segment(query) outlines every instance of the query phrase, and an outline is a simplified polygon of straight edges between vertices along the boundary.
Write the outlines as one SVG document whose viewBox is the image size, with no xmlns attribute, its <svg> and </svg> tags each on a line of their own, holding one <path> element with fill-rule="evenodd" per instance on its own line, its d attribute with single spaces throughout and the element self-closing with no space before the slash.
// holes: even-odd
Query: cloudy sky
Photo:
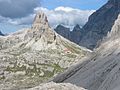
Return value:
<svg viewBox="0 0 120 90">
<path fill-rule="evenodd" d="M 32 22 L 36 12 L 38 12 L 40 10 L 44 11 L 48 17 L 48 19 L 50 23 L 51 26 L 54 27 L 59 24 L 62 24 L 68 26 L 73 26 L 77 24 L 80 24 L 78 25 L 82 26 L 87 22 L 89 15 L 90 15 L 103 5 L 103 4 L 107 2 L 107 0 L 0 0 L 0 30 L 5 33 L 10 33 L 22 28 L 22 27 L 26 27 L 30 26 Z"/>
</svg>

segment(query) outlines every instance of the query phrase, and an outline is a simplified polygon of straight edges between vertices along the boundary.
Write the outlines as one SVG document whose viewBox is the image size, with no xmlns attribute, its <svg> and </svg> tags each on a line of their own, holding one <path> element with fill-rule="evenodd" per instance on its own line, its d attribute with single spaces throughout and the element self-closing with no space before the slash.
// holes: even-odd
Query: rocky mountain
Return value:
<svg viewBox="0 0 120 90">
<path fill-rule="evenodd" d="M 78 24 L 72 29 L 74 30 L 70 31 L 70 28 L 66 28 L 66 27 L 62 25 L 58 25 L 55 29 L 56 32 L 65 38 L 77 44 L 79 44 L 79 43 L 81 39 L 81 36 L 80 38 L 82 30 Z"/>
<path fill-rule="evenodd" d="M 70 28 L 66 28 L 66 27 L 62 25 L 58 25 L 54 30 L 60 35 L 67 39 L 70 39 Z"/>
<path fill-rule="evenodd" d="M 78 24 L 72 29 L 74 30 L 70 32 L 70 41 L 75 42 L 73 43 L 79 44 L 79 43 L 81 39 L 81 36 L 82 32 L 81 34 L 82 30 Z"/>
<path fill-rule="evenodd" d="M 4 36 L 4 35 L 0 30 L 0 36 Z"/>
<path fill-rule="evenodd" d="M 74 43 L 73 43 L 59 35 L 53 30 L 50 27 L 46 16 L 43 12 L 39 12 L 36 16 L 33 23 L 31 28 L 21 30 L 9 35 L 2 37 L 0 37 L 0 88 L 6 90 L 19 90 L 31 88 L 40 84 L 44 82 L 47 82 L 51 77 L 55 76 L 59 73 L 62 72 L 72 65 L 79 61 L 81 57 L 82 58 L 85 57 L 87 54 L 91 52 L 91 51 L 79 46 Z"/>
<path fill-rule="evenodd" d="M 60 75 L 59 75 L 52 80 L 56 82 L 61 82 L 74 84 L 78 86 L 80 86 L 87 89 L 88 90 L 120 90 L 120 12 L 116 20 L 115 21 L 113 26 L 109 33 L 98 49 L 95 50 L 92 54 L 82 60 L 84 61 L 83 63 L 79 63 L 76 65 L 70 68 Z M 117 0 L 110 0 L 109 3 L 114 1 L 115 2 L 119 1 Z M 109 26 L 109 23 L 108 24 Z"/>
<path fill-rule="evenodd" d="M 82 32 L 83 30 L 82 35 L 83 35 L 79 45 L 81 45 L 86 47 L 90 49 L 91 49 L 95 48 L 97 44 L 101 41 L 102 41 L 103 38 L 106 37 L 108 32 L 110 32 L 112 27 L 113 27 L 114 23 L 118 16 L 120 12 L 120 1 L 118 0 L 108 0 L 108 2 L 102 7 L 90 16 L 88 21 L 85 26 L 84 25 Z"/>
</svg>

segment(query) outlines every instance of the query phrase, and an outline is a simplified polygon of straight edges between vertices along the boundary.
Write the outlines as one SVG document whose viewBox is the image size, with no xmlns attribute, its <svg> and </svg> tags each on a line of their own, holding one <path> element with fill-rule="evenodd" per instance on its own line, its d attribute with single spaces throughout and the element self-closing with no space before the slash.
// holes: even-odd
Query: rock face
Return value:
<svg viewBox="0 0 120 90">
<path fill-rule="evenodd" d="M 76 25 L 72 31 L 70 31 L 70 28 L 67 28 L 61 25 L 58 25 L 55 30 L 56 32 L 65 38 L 77 44 L 79 44 L 79 43 L 81 39 L 80 35 L 81 37 L 81 31 L 82 33 L 81 29 L 82 30 L 79 25 Z"/>
<path fill-rule="evenodd" d="M 82 32 L 81 34 L 82 30 L 79 25 L 76 25 L 73 30 L 72 32 L 71 30 L 70 36 L 70 40 L 73 42 L 77 44 L 79 44 L 79 43 L 81 39 L 81 36 Z"/>
<path fill-rule="evenodd" d="M 55 30 L 58 34 L 69 40 L 70 38 L 70 29 L 65 27 L 62 25 L 58 25 Z"/>
<path fill-rule="evenodd" d="M 97 43 L 101 41 L 106 35 L 107 37 L 107 33 L 110 32 L 112 27 L 113 27 L 114 23 L 117 18 L 119 13 L 120 13 L 120 1 L 118 0 L 110 0 L 106 3 L 108 4 L 106 4 L 94 13 L 89 17 L 89 20 L 83 28 L 83 30 L 82 35 L 83 35 L 79 45 L 85 46 L 86 47 L 90 49 L 92 49 L 96 47 Z"/>
<path fill-rule="evenodd" d="M 4 36 L 4 35 L 0 30 L 0 36 Z"/>
<path fill-rule="evenodd" d="M 41 37 L 43 41 L 44 38 L 44 40 L 45 41 L 41 42 L 41 44 L 45 43 L 44 44 L 46 43 L 45 47 L 48 46 L 48 43 L 52 43 L 56 40 L 56 36 L 55 33 L 50 27 L 48 23 L 47 17 L 46 16 L 43 12 L 39 12 L 39 14 L 38 12 L 34 20 L 31 30 L 29 30 L 25 37 L 28 38 L 35 38 L 36 40 L 36 41 L 40 39 Z M 44 47 L 44 45 L 40 45 L 43 47 Z M 41 48 L 41 49 L 45 49 L 46 48 Z M 40 49 L 40 47 L 38 48 Z"/>
<path fill-rule="evenodd" d="M 51 82 L 50 83 L 42 84 L 41 85 L 31 89 L 27 89 L 30 90 L 87 90 L 80 87 L 78 87 L 69 83 L 62 83 L 58 84 Z"/>
<path fill-rule="evenodd" d="M 74 84 L 78 86 L 80 86 L 87 89 L 88 90 L 120 90 L 120 13 L 119 15 L 114 23 L 113 28 L 112 26 L 111 32 L 110 32 L 102 43 L 100 47 L 89 56 L 85 58 L 84 59 L 84 63 L 80 63 L 75 66 L 74 66 L 70 68 L 62 74 L 56 77 L 53 81 L 58 82 L 65 82 Z"/>
<path fill-rule="evenodd" d="M 54 31 L 50 28 L 46 15 L 44 13 L 40 12 L 39 14 L 38 12 L 34 20 L 33 24 L 31 28 L 21 30 L 10 35 L 4 36 L 5 37 L 0 37 L 0 88 L 3 90 L 3 89 L 8 90 L 15 90 L 31 88 L 49 80 L 51 77 L 55 76 L 59 73 L 62 72 L 72 65 L 76 63 L 81 58 L 85 57 L 90 51 L 75 44 L 66 39 L 59 35 Z"/>
</svg>

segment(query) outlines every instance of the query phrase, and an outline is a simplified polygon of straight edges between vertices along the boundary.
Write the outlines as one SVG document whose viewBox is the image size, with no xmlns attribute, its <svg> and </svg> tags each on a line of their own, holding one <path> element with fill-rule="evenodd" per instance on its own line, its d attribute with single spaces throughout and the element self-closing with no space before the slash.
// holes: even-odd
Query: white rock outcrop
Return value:
<svg viewBox="0 0 120 90">
<path fill-rule="evenodd" d="M 60 83 L 58 84 L 51 82 L 50 83 L 42 84 L 36 87 L 31 89 L 26 89 L 29 90 L 86 90 L 86 89 L 79 87 L 76 86 L 69 83 Z"/>
</svg>

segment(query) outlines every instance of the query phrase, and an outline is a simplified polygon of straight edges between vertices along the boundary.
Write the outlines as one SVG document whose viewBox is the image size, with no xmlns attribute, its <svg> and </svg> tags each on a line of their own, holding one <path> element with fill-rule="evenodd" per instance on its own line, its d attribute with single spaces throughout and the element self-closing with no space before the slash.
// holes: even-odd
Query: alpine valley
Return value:
<svg viewBox="0 0 120 90">
<path fill-rule="evenodd" d="M 14 33 L 5 36 L 0 32 L 1 36 L 0 37 L 0 86 L 1 90 L 120 90 L 120 0 L 108 0 L 108 2 L 98 10 L 90 16 L 88 21 L 82 28 L 77 24 L 71 32 L 69 28 L 67 28 L 62 25 L 58 25 L 53 31 L 50 26 L 46 16 L 42 11 L 38 12 L 35 17 L 34 21 L 31 28 L 23 29 Z"/>
</svg>

